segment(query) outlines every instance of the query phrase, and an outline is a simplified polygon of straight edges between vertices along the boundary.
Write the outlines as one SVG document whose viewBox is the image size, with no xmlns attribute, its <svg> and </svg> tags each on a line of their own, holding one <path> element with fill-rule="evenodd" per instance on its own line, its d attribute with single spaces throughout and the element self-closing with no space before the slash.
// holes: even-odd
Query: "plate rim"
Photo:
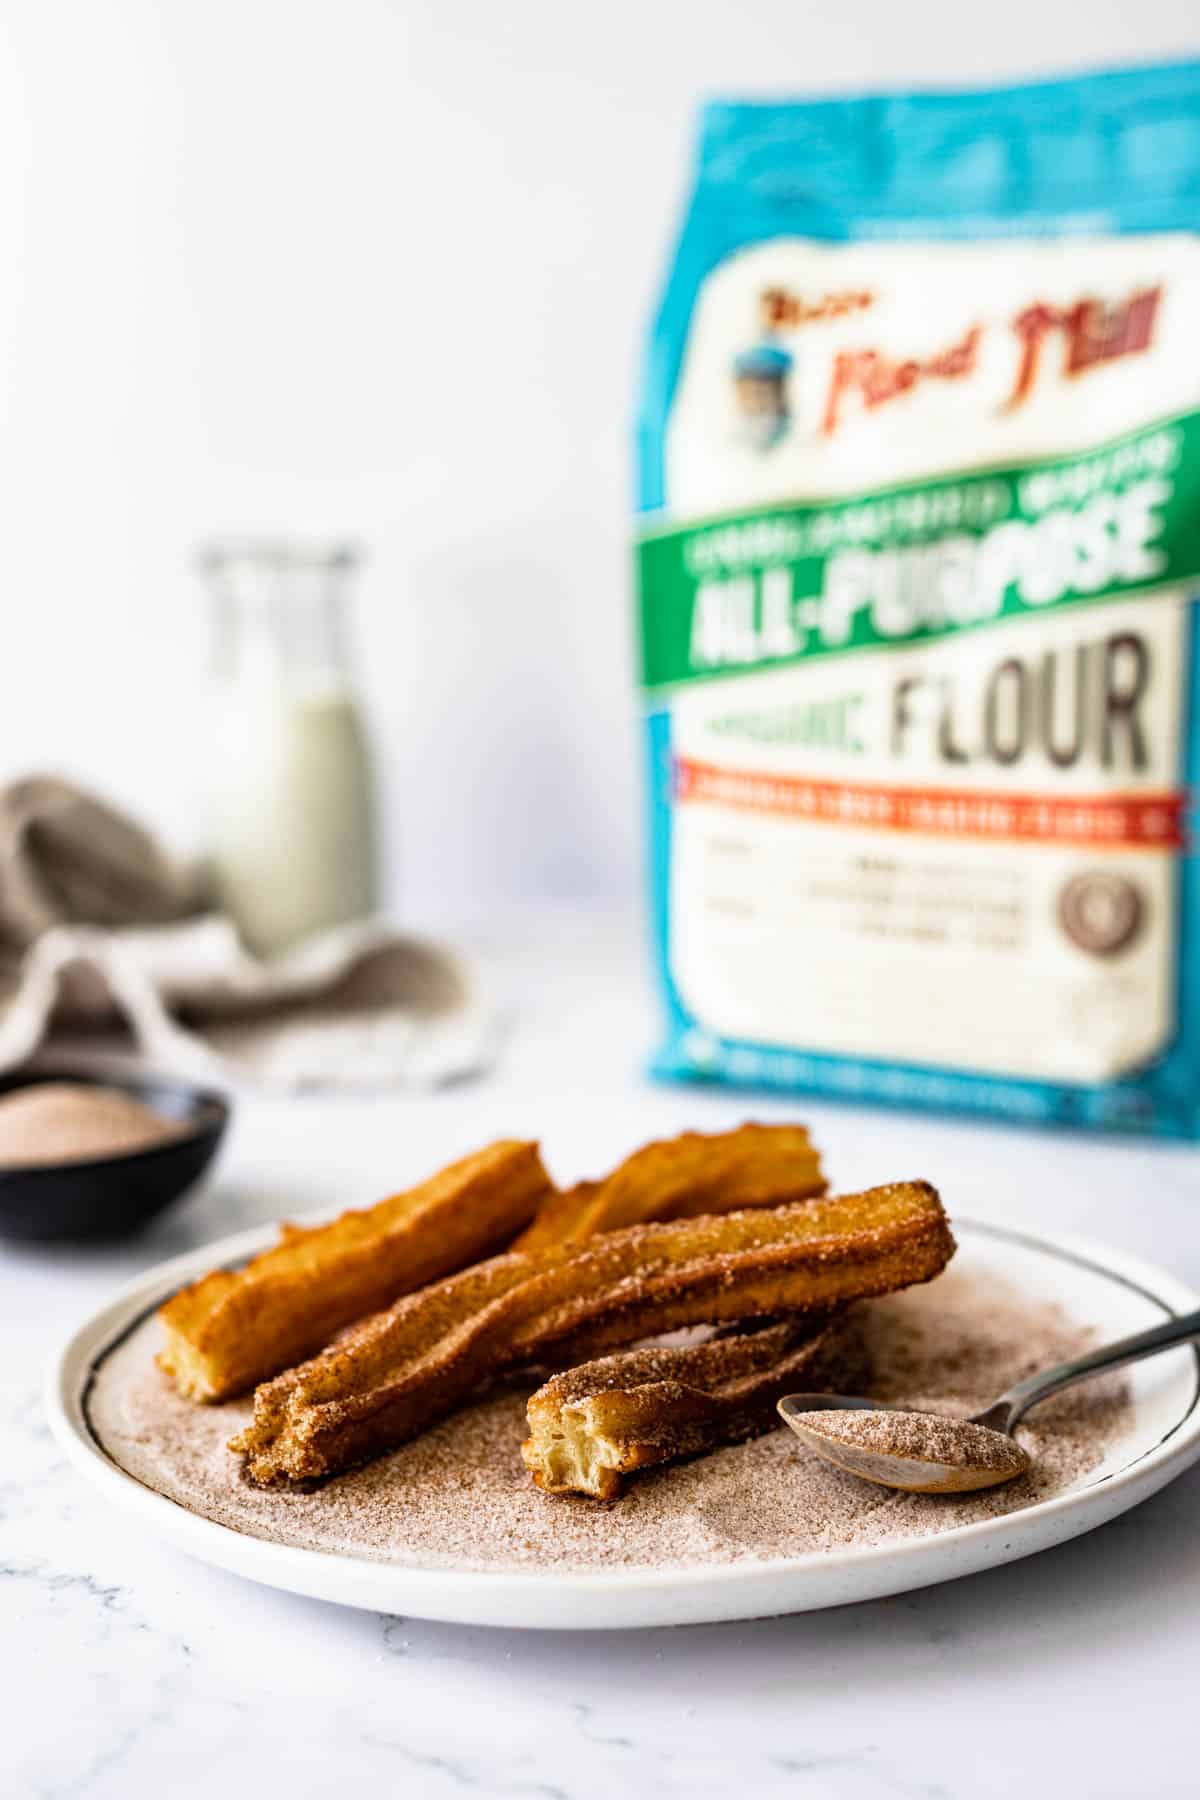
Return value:
<svg viewBox="0 0 1200 1800">
<path fill-rule="evenodd" d="M 901 1577 L 885 1591 L 899 1593 L 1034 1553 L 1060 1540 L 1054 1522 L 1091 1504 L 1099 1514 L 1079 1535 L 1139 1503 L 1200 1457 L 1200 1345 L 1193 1345 L 1193 1391 L 1188 1407 L 1158 1441 L 1119 1469 L 1014 1513 L 977 1520 L 939 1533 L 890 1543 L 715 1565 L 600 1570 L 470 1569 L 402 1563 L 273 1542 L 207 1517 L 148 1486 L 112 1459 L 91 1425 L 86 1400 L 101 1362 L 176 1286 L 213 1266 L 231 1267 L 275 1240 L 276 1220 L 179 1254 L 140 1274 L 77 1325 L 50 1357 L 43 1396 L 53 1437 L 69 1462 L 119 1509 L 158 1527 L 161 1535 L 202 1561 L 275 1588 L 320 1596 L 382 1611 L 392 1599 L 413 1617 L 493 1624 L 445 1602 L 479 1599 L 477 1611 L 495 1614 L 505 1599 L 517 1610 L 534 1597 L 664 1600 L 702 1590 L 713 1595 L 744 1587 L 746 1610 L 702 1610 L 695 1619 L 760 1617 L 764 1611 L 800 1611 L 795 1605 L 757 1607 L 752 1590 L 818 1566 L 832 1573 L 890 1567 Z M 955 1230 L 1065 1259 L 1136 1293 L 1170 1316 L 1200 1308 L 1200 1294 L 1169 1271 L 1144 1258 L 1077 1233 L 1041 1233 L 956 1213 L 950 1220 Z M 970 1556 L 974 1546 L 1013 1529 L 1043 1539 L 978 1563 Z M 904 1577 L 909 1565 L 952 1559 L 959 1550 L 967 1552 L 965 1566 L 918 1579 Z M 576 1629 L 629 1627 L 630 1619 L 586 1619 L 570 1621 Z M 380 1585 L 371 1599 L 331 1590 L 363 1581 Z M 327 1208 L 297 1215 L 304 1225 L 329 1219 Z M 545 1620 L 512 1618 L 504 1623 L 545 1628 Z"/>
</svg>

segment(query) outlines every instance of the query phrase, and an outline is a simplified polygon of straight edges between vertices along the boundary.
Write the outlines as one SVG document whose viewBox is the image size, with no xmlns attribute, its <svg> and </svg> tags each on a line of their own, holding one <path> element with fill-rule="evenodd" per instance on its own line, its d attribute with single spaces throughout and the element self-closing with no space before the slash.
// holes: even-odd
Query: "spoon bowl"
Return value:
<svg viewBox="0 0 1200 1800">
<path fill-rule="evenodd" d="M 823 1394 L 799 1394 L 782 1397 L 776 1406 L 781 1417 L 808 1448 L 847 1472 L 884 1486 L 923 1493 L 965 1492 L 995 1486 L 1015 1478 L 1030 1467 L 1030 1458 L 1012 1437 L 1016 1425 L 1033 1406 L 1079 1381 L 1200 1339 L 1199 1311 L 1171 1318 L 1164 1324 L 1099 1348 L 1020 1381 L 970 1420 L 951 1420 L 940 1415 L 910 1411 L 865 1398 Z M 874 1415 L 869 1429 L 820 1419 L 820 1414 Z"/>
<path fill-rule="evenodd" d="M 977 1423 L 912 1412 L 855 1397 L 801 1394 L 786 1397 L 777 1404 L 781 1416 L 798 1438 L 810 1450 L 849 1474 L 876 1484 L 914 1493 L 959 1493 L 979 1490 L 1009 1482 L 1029 1470 L 1030 1458 L 1011 1436 Z M 868 1434 L 858 1429 L 846 1416 L 855 1414 L 871 1422 Z M 847 1421 L 840 1428 L 837 1414 Z"/>
</svg>

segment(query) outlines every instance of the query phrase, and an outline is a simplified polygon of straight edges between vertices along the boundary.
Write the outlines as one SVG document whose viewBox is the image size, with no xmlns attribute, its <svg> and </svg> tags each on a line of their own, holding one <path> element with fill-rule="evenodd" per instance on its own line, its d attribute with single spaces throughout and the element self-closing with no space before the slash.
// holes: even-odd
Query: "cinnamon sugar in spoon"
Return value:
<svg viewBox="0 0 1200 1800">
<path fill-rule="evenodd" d="M 795 1394 L 778 1401 L 778 1413 L 806 1447 L 847 1472 L 880 1485 L 921 1493 L 965 1492 L 999 1485 L 1022 1475 L 1030 1466 L 1030 1457 L 1012 1436 L 1017 1424 L 1034 1405 L 1074 1383 L 1200 1338 L 1200 1313 L 1195 1311 L 1052 1368 L 1018 1383 L 972 1419 L 956 1420 L 933 1414 L 901 1410 L 870 1399 L 821 1394 Z"/>
</svg>

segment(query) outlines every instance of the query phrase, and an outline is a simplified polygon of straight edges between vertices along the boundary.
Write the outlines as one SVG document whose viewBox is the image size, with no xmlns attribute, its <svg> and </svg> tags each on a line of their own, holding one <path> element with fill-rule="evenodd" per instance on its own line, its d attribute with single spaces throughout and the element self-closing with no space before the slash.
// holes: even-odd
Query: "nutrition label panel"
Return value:
<svg viewBox="0 0 1200 1800">
<path fill-rule="evenodd" d="M 1010 846 L 963 842 L 952 849 L 913 838 L 881 851 L 878 833 L 733 814 L 704 804 L 679 808 L 674 826 L 671 969 L 678 991 L 699 1025 L 723 1038 L 937 1064 L 960 1059 L 992 1073 L 1099 1080 L 1145 1061 L 1162 1047 L 1174 1024 L 1172 942 L 1175 895 L 1171 858 L 1165 853 L 1126 851 L 1099 862 L 1070 848 L 1031 846 L 1015 866 Z"/>
<path fill-rule="evenodd" d="M 952 853 L 931 854 L 914 862 L 881 853 L 850 855 L 815 850 L 799 859 L 787 835 L 756 843 L 752 833 L 717 829 L 703 841 L 705 908 L 715 918 L 756 920 L 767 926 L 829 930 L 870 940 L 1019 951 L 1029 941 L 1032 885 L 1025 871 L 975 865 Z"/>
</svg>

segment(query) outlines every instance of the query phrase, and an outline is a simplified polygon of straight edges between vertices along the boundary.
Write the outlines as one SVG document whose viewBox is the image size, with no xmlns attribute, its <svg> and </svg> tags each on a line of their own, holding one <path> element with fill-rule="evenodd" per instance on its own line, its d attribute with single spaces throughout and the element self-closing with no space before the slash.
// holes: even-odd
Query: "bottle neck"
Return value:
<svg viewBox="0 0 1200 1800">
<path fill-rule="evenodd" d="M 215 608 L 215 675 L 222 684 L 284 686 L 300 689 L 345 689 L 350 679 L 343 626 L 350 561 L 342 555 L 300 557 L 280 552 L 214 555 L 205 565 Z"/>
</svg>

